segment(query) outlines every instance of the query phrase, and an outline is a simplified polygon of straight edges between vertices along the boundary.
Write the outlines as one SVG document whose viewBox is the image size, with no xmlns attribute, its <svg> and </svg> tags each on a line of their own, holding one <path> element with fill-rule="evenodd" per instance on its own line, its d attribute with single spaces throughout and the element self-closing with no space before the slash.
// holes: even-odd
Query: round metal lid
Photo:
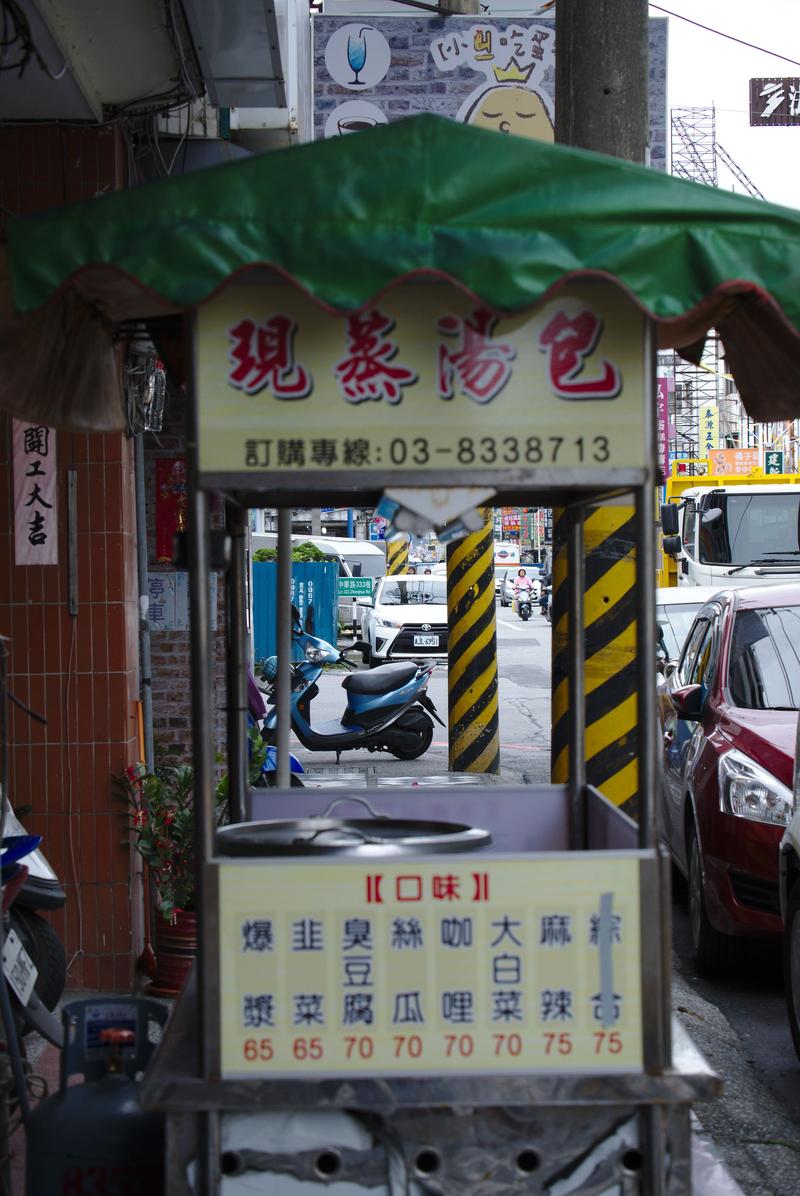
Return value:
<svg viewBox="0 0 800 1196">
<path fill-rule="evenodd" d="M 468 852 L 486 848 L 492 843 L 489 831 L 458 823 L 400 818 L 347 819 L 308 817 L 288 820 L 269 820 L 225 826 L 218 833 L 219 854 L 230 856 L 261 856 L 265 857 L 323 855 L 354 856 L 360 858 L 398 858 L 409 855 Z"/>
</svg>

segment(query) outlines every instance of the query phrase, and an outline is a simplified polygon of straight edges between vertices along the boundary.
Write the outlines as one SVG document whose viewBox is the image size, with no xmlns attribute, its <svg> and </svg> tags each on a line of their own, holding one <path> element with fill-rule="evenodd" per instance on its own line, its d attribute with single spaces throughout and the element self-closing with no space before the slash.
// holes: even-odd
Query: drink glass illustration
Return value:
<svg viewBox="0 0 800 1196">
<path fill-rule="evenodd" d="M 357 35 L 349 34 L 347 42 L 347 57 L 349 65 L 354 72 L 354 79 L 350 81 L 350 85 L 364 85 L 358 76 L 365 64 L 367 53 L 367 48 L 365 35 L 367 27 L 362 27 Z"/>
</svg>

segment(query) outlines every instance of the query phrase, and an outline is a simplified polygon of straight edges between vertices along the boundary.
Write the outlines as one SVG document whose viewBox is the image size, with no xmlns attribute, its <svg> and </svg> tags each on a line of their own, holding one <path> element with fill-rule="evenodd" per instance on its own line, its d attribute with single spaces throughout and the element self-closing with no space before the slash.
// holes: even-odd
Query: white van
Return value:
<svg viewBox="0 0 800 1196">
<path fill-rule="evenodd" d="M 309 542 L 322 551 L 327 559 L 338 562 L 340 577 L 366 577 L 377 579 L 386 575 L 386 553 L 383 544 L 347 537 L 319 536 L 296 534 L 291 536 L 293 546 Z M 346 627 L 352 628 L 357 637 L 360 633 L 360 609 L 356 604 L 356 595 L 339 597 L 339 620 Z M 251 547 L 253 552 L 260 548 L 277 548 L 277 532 L 259 534 L 253 533 L 251 537 Z"/>
</svg>

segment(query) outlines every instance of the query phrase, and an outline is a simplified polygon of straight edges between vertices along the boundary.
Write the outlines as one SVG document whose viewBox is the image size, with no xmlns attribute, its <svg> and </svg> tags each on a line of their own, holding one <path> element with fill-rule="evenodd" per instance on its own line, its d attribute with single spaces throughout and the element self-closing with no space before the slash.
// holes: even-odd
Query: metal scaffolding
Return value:
<svg viewBox="0 0 800 1196">
<path fill-rule="evenodd" d="M 724 447 L 736 447 L 750 443 L 748 432 L 751 422 L 745 420 L 741 401 L 732 380 L 728 378 L 718 336 L 712 331 L 706 339 L 701 366 L 692 365 L 673 353 L 659 354 L 659 364 L 673 371 L 674 385 L 670 416 L 676 431 L 669 448 L 684 456 L 696 456 L 698 451 L 698 411 L 709 402 L 718 406 L 720 443 Z M 717 140 L 715 107 L 676 107 L 671 109 L 671 173 L 677 177 L 715 187 L 719 186 L 719 164 L 731 174 L 741 188 L 754 197 L 765 198 L 760 191 Z"/>
</svg>

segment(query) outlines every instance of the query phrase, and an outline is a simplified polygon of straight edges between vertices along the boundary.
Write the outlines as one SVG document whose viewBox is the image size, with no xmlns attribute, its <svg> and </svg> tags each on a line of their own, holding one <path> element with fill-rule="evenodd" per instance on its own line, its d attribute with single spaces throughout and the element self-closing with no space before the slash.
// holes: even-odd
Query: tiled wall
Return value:
<svg viewBox="0 0 800 1196">
<path fill-rule="evenodd" d="M 44 850 L 68 891 L 66 910 L 52 916 L 72 962 L 69 985 L 109 989 L 130 987 L 137 948 L 133 933 L 131 892 L 132 860 L 121 806 L 111 795 L 110 776 L 138 757 L 135 701 L 138 697 L 137 598 L 132 444 L 122 435 L 58 433 L 59 565 L 15 568 L 11 508 L 10 425 L 0 416 L 0 633 L 11 638 L 10 680 L 15 694 L 49 719 L 43 728 L 15 710 L 11 716 L 10 790 L 13 802 L 34 807 L 28 828 L 44 834 Z M 19 214 L 89 198 L 119 187 L 122 178 L 120 145 L 113 130 L 40 125 L 0 127 L 0 204 Z M 70 616 L 67 606 L 67 521 L 66 474 L 73 467 L 77 472 L 78 613 Z"/>
<path fill-rule="evenodd" d="M 13 707 L 10 716 L 10 795 L 15 805 L 32 805 L 29 830 L 44 834 L 44 850 L 69 893 L 66 909 L 52 916 L 69 955 L 79 952 L 70 973 L 70 985 L 125 988 L 130 982 L 132 949 L 130 885 L 131 864 L 122 807 L 113 797 L 109 778 L 137 758 L 138 647 L 135 518 L 131 443 L 124 436 L 58 433 L 59 565 L 15 567 L 11 500 L 10 421 L 4 417 L 0 423 L 0 633 L 10 638 L 9 683 L 16 696 L 48 719 L 44 728 Z M 68 612 L 67 527 L 67 473 L 72 468 L 77 474 L 77 615 Z"/>
</svg>

